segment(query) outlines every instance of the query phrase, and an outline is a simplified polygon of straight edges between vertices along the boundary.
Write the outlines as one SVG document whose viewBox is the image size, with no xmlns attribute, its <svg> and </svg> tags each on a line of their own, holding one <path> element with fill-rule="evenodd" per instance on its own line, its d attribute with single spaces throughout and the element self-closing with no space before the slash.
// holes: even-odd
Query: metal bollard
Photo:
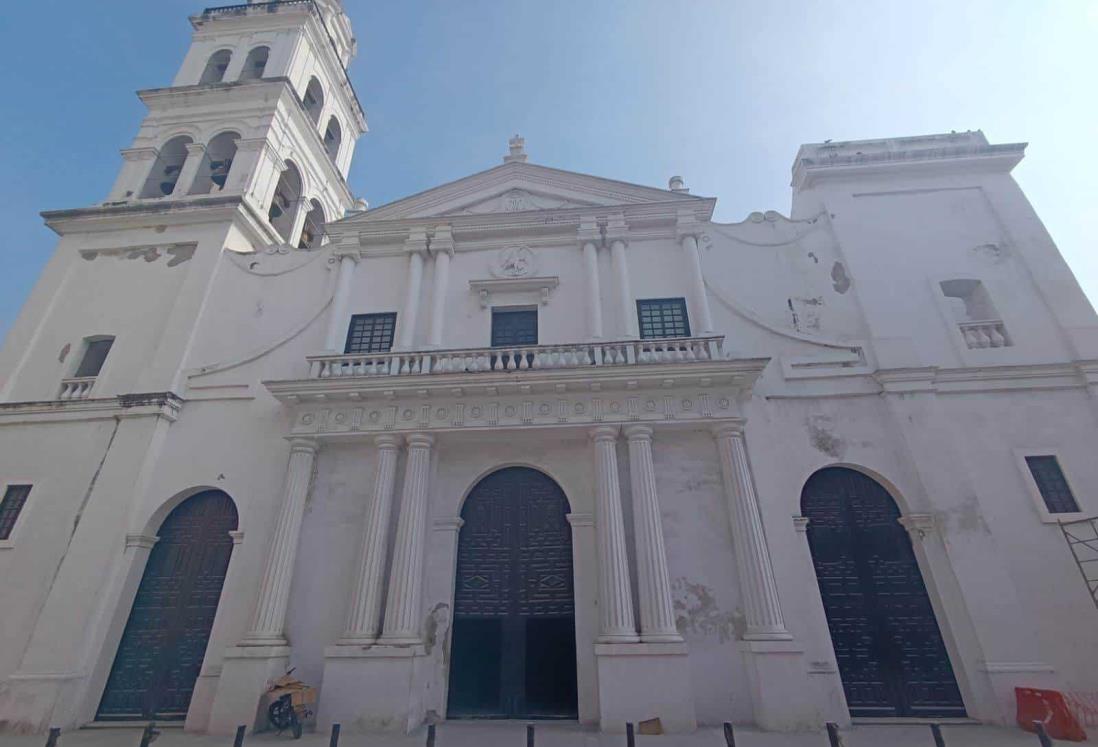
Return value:
<svg viewBox="0 0 1098 747">
<path fill-rule="evenodd" d="M 630 722 L 626 722 L 626 741 L 627 747 L 635 747 L 636 742 L 635 741 L 634 725 Z"/>
<path fill-rule="evenodd" d="M 341 725 L 338 723 L 332 723 L 329 747 L 338 747 L 341 729 Z"/>
<path fill-rule="evenodd" d="M 1035 721 L 1033 722 L 1041 747 L 1053 747 L 1054 744 L 1052 739 L 1048 735 L 1043 722 L 1041 721 Z"/>
<path fill-rule="evenodd" d="M 50 727 L 47 740 L 45 747 L 57 747 L 61 731 L 61 729 L 56 727 Z"/>
<path fill-rule="evenodd" d="M 532 724 L 527 724 L 526 729 L 526 743 L 527 747 L 535 747 L 535 726 Z"/>
<path fill-rule="evenodd" d="M 247 727 L 244 725 L 238 725 L 234 738 L 233 747 L 243 747 Z"/>
<path fill-rule="evenodd" d="M 723 722 L 723 731 L 726 747 L 736 747 L 732 724 L 729 722 Z"/>
<path fill-rule="evenodd" d="M 149 722 L 147 726 L 143 730 L 140 743 L 140 747 L 147 747 L 160 736 L 160 731 L 155 728 L 155 722 Z"/>
<path fill-rule="evenodd" d="M 841 738 L 837 724 L 833 722 L 826 722 L 826 728 L 829 740 L 830 747 L 844 747 L 842 738 Z"/>
<path fill-rule="evenodd" d="M 435 747 L 436 741 L 436 724 L 429 724 L 427 731 L 426 747 Z"/>
<path fill-rule="evenodd" d="M 934 741 L 935 747 L 946 747 L 945 741 L 939 724 L 933 723 L 930 726 Z"/>
</svg>

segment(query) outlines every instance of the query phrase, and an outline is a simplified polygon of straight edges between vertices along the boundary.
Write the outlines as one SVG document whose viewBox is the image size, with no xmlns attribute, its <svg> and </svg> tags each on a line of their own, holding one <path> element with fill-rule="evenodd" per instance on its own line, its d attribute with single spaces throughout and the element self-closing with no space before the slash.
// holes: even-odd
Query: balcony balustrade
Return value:
<svg viewBox="0 0 1098 747">
<path fill-rule="evenodd" d="M 1012 344 L 1006 332 L 1003 322 L 999 320 L 959 322 L 959 328 L 969 349 L 992 348 L 1006 347 Z"/>
<path fill-rule="evenodd" d="M 491 372 L 515 372 L 596 367 L 616 367 L 684 363 L 723 359 L 723 336 L 634 340 L 466 349 L 408 351 L 379 353 L 308 356 L 311 379 L 352 377 L 407 376 L 431 374 L 453 374 Z"/>
<path fill-rule="evenodd" d="M 96 380 L 95 376 L 89 377 L 75 377 L 62 380 L 58 396 L 58 400 L 76 400 L 87 399 L 90 395 L 91 391 Z"/>
</svg>

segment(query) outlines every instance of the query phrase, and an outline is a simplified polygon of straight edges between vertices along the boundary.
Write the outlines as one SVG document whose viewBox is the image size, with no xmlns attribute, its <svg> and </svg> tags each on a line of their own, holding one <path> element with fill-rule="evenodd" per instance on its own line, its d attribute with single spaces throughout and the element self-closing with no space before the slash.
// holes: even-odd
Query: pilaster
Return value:
<svg viewBox="0 0 1098 747">
<path fill-rule="evenodd" d="M 143 185 L 160 152 L 155 147 L 122 149 L 121 153 L 123 160 L 123 165 L 107 199 L 108 202 L 122 201 L 136 198 L 140 193 Z"/>
<path fill-rule="evenodd" d="M 450 226 L 443 225 L 436 228 L 430 246 L 434 261 L 432 313 L 428 336 L 428 347 L 439 348 L 442 343 L 446 313 L 450 261 L 455 249 Z"/>
<path fill-rule="evenodd" d="M 637 317 L 631 284 L 627 252 L 628 231 L 623 214 L 610 215 L 606 232 L 606 238 L 611 248 L 611 259 L 617 285 L 621 333 L 624 339 L 636 339 L 639 335 L 637 327 Z"/>
<path fill-rule="evenodd" d="M 587 289 L 588 335 L 591 340 L 600 340 L 603 336 L 602 300 L 601 293 L 597 249 L 601 237 L 595 217 L 583 217 L 578 232 L 578 239 L 581 245 Z"/>
<path fill-rule="evenodd" d="M 680 212 L 678 216 L 677 231 L 688 269 L 692 286 L 692 299 L 695 319 L 700 328 L 697 333 L 703 335 L 710 335 L 715 332 L 700 257 L 698 238 L 701 228 L 692 212 Z"/>
<path fill-rule="evenodd" d="M 398 320 L 398 348 L 402 350 L 410 350 L 414 343 L 421 291 L 424 257 L 427 251 L 427 237 L 424 229 L 413 229 L 403 248 L 408 255 L 408 268 L 404 300 Z"/>
<path fill-rule="evenodd" d="M 342 353 L 347 332 L 347 326 L 348 320 L 347 313 L 353 282 L 354 273 L 358 260 L 357 254 L 352 253 L 343 253 L 334 257 L 338 263 L 336 286 L 329 312 L 329 316 L 325 342 L 325 350 L 330 353 Z"/>
<path fill-rule="evenodd" d="M 201 143 L 191 143 L 186 146 L 187 155 L 181 169 L 180 174 L 171 196 L 176 197 L 189 195 L 199 170 L 203 163 L 206 153 L 206 145 Z"/>
<path fill-rule="evenodd" d="M 598 640 L 603 643 L 629 643 L 638 641 L 634 617 L 623 521 L 616 450 L 618 427 L 602 426 L 590 431 L 594 449 L 596 484 L 596 520 L 599 585 L 600 632 Z"/>
</svg>

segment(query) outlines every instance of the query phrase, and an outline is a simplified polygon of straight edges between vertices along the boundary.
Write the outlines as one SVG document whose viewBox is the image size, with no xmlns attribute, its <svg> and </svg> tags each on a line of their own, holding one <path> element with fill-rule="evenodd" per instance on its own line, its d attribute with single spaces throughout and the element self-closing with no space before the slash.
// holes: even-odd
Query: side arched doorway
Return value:
<svg viewBox="0 0 1098 747">
<path fill-rule="evenodd" d="M 479 481 L 466 500 L 461 513 L 464 523 L 459 536 L 447 717 L 454 718 L 577 718 L 577 682 L 571 529 L 566 518 L 570 508 L 562 489 L 547 475 L 529 468 L 515 467 L 498 470 Z"/>
<path fill-rule="evenodd" d="M 804 486 L 801 503 L 803 515 L 808 518 L 808 540 L 846 698 L 853 717 L 961 717 L 966 713 L 953 670 L 907 531 L 899 524 L 900 510 L 885 488 L 867 475 L 849 468 L 829 467 L 814 473 Z"/>
<path fill-rule="evenodd" d="M 212 627 L 233 546 L 229 532 L 237 529 L 238 515 L 232 499 L 221 490 L 199 492 L 182 502 L 165 518 L 158 532 L 158 540 L 151 551 L 95 718 L 102 721 L 149 720 L 171 721 L 185 719 Z"/>
</svg>

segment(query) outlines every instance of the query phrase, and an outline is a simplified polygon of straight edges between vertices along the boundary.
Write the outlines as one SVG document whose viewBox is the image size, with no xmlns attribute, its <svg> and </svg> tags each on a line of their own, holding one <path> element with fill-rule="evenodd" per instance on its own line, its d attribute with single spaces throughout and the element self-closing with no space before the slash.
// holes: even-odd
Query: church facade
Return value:
<svg viewBox="0 0 1098 747">
<path fill-rule="evenodd" d="M 349 19 L 337 0 L 287 0 L 208 9 L 191 19 L 195 39 L 171 86 L 138 92 L 149 111 L 105 202 L 43 215 L 60 240 L 0 355 L 0 728 L 24 733 L 113 721 L 181 720 L 189 730 L 221 734 L 266 725 L 258 705 L 269 681 L 287 671 L 319 689 L 317 727 L 408 732 L 427 722 L 464 718 L 571 719 L 612 732 L 652 717 L 673 733 L 727 720 L 792 731 L 865 717 L 1014 720 L 1014 687 L 1098 691 L 1098 580 L 1083 554 L 1098 543 L 1098 318 L 1011 173 L 1025 145 L 991 143 L 979 132 L 802 145 L 792 164 L 792 213 L 758 212 L 732 225 L 712 221 L 716 200 L 691 194 L 678 176 L 663 190 L 531 164 L 519 137 L 496 167 L 374 209 L 354 200 L 345 175 L 367 119 L 345 72 L 356 50 Z"/>
</svg>

